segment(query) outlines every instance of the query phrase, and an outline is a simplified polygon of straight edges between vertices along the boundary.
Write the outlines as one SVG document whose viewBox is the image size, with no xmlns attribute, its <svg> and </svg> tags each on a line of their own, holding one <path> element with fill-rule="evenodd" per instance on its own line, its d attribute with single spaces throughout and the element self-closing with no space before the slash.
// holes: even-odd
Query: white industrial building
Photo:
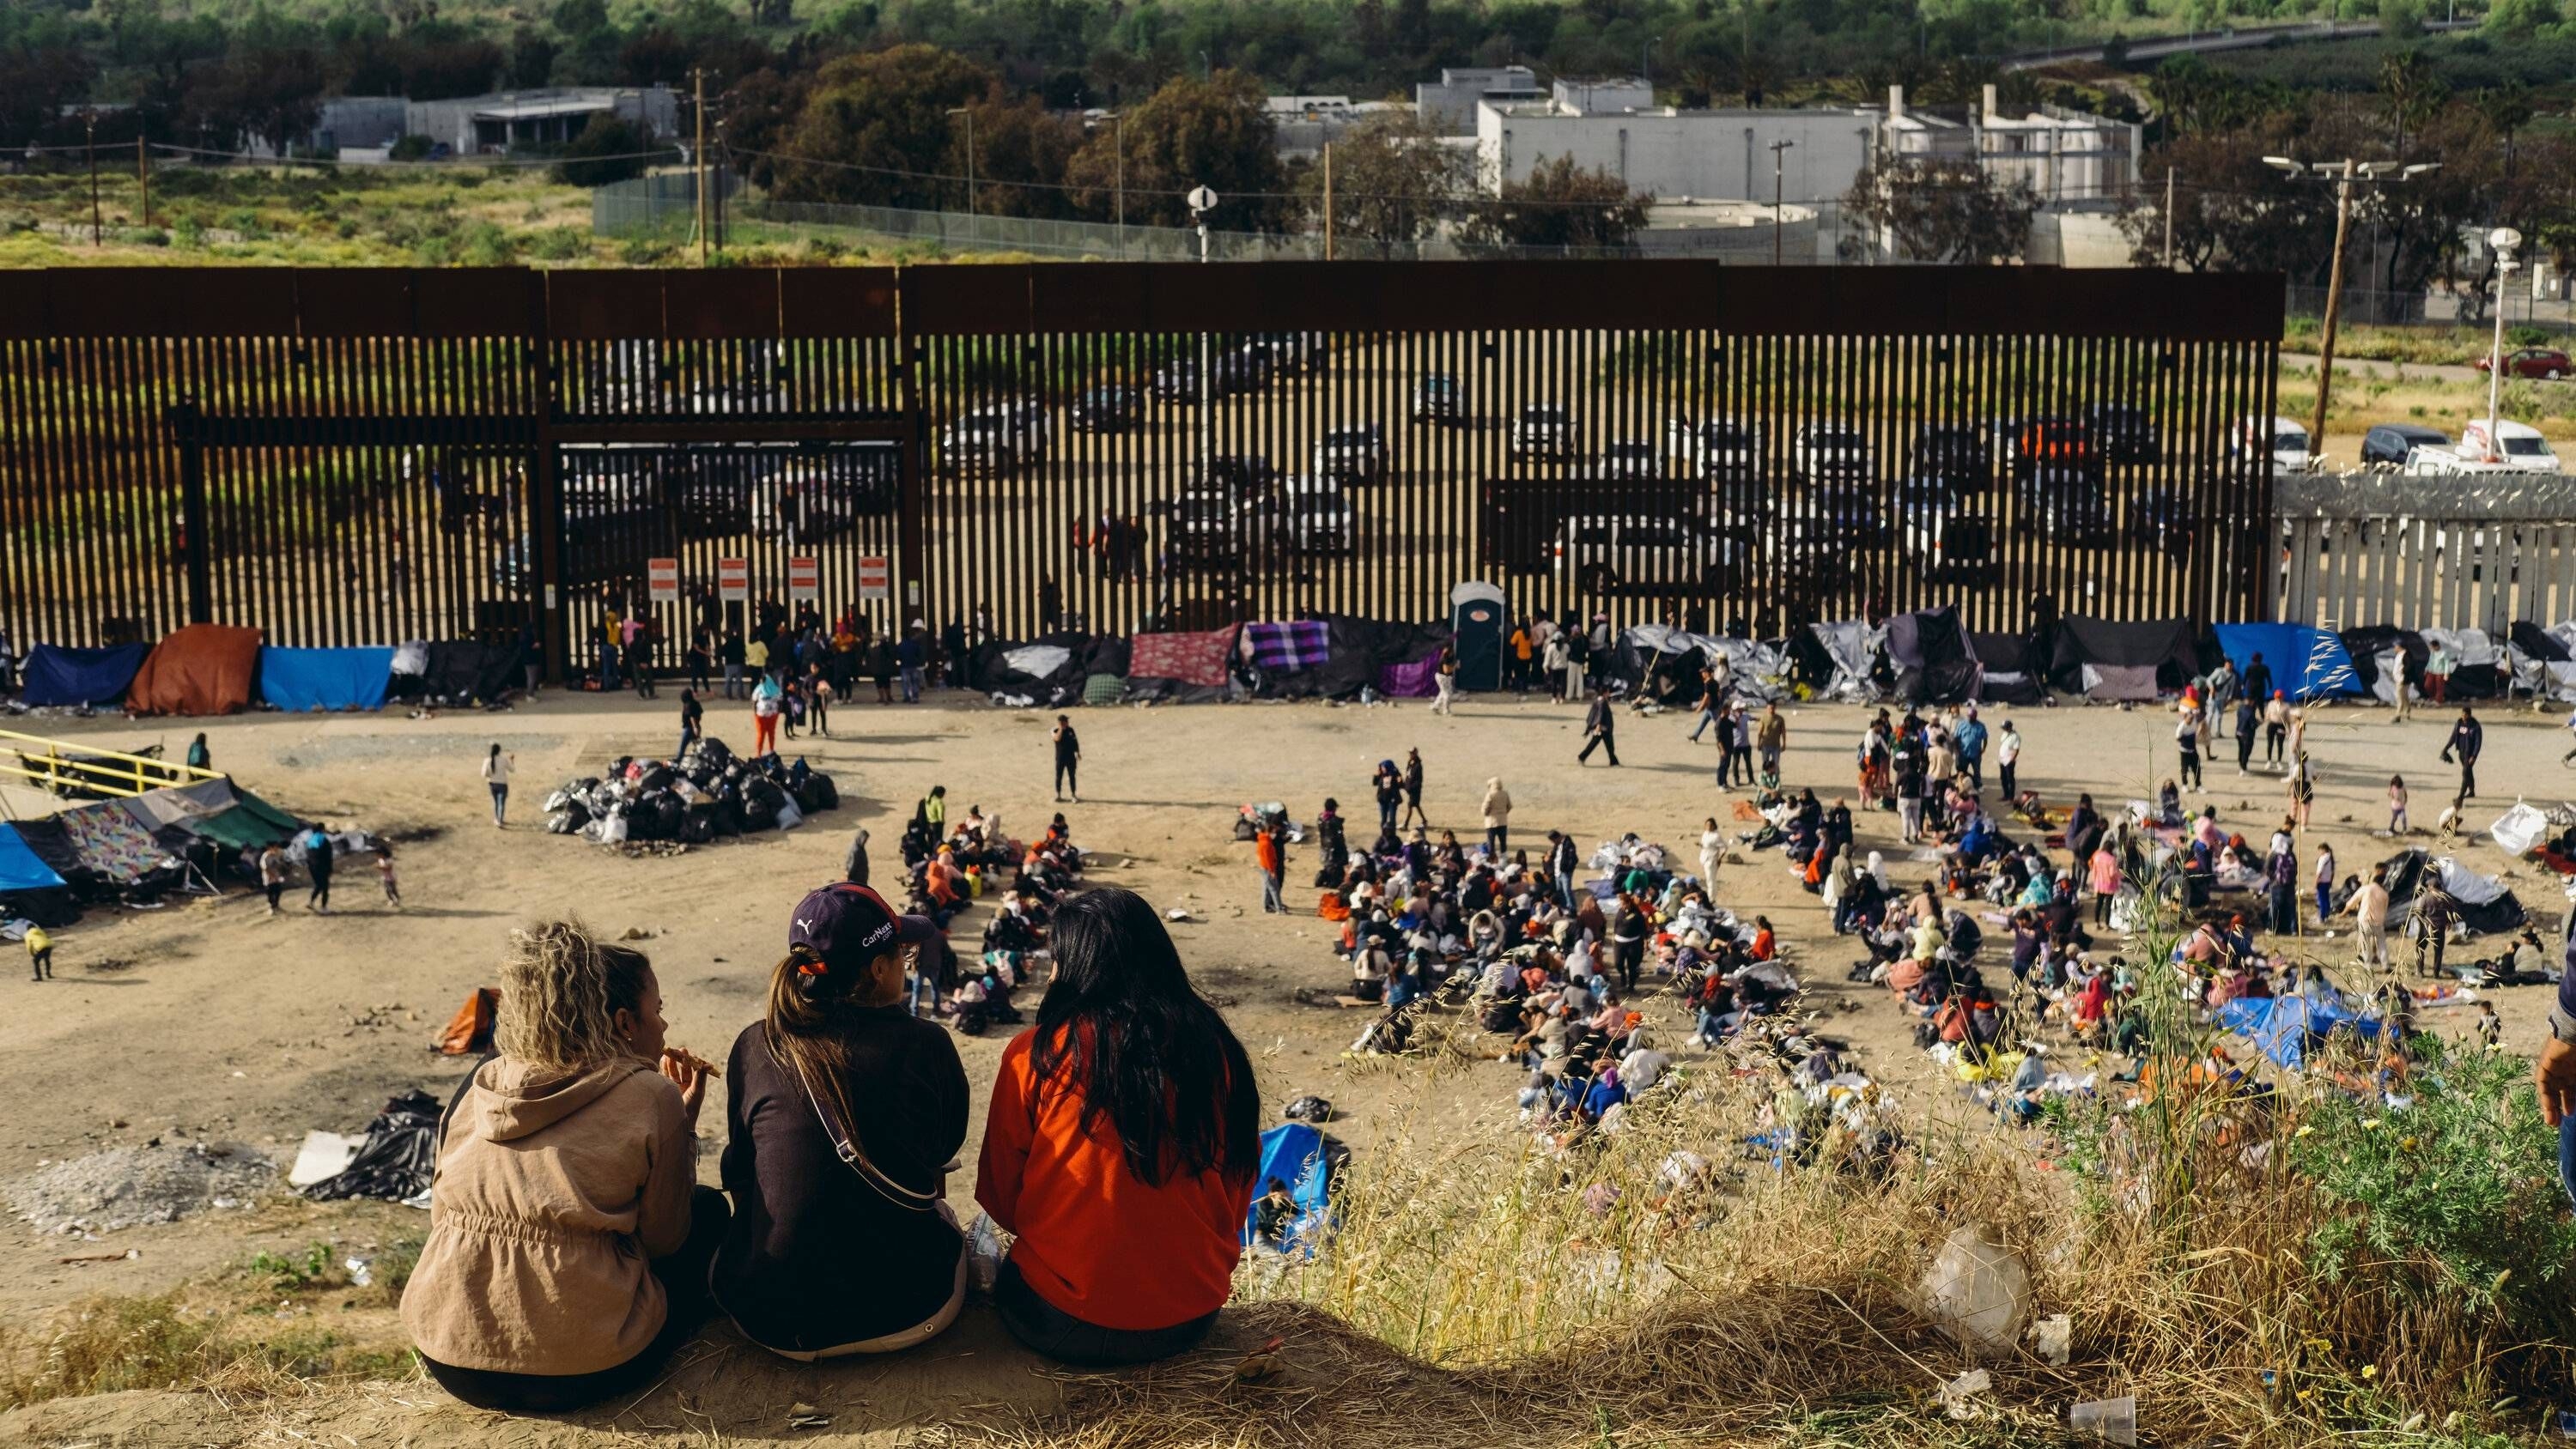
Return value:
<svg viewBox="0 0 2576 1449">
<path fill-rule="evenodd" d="M 636 125 L 656 140 L 674 135 L 678 127 L 678 99 L 667 85 L 648 87 L 562 87 L 497 93 L 474 97 L 405 103 L 405 134 L 423 136 L 452 155 L 501 154 L 522 146 L 557 147 L 579 135 L 596 115 L 614 115 Z"/>
<path fill-rule="evenodd" d="M 1996 86 L 1984 86 L 1981 104 L 1974 113 L 1950 114 L 1939 108 L 1909 108 L 1902 86 L 1890 86 L 1885 120 L 1886 152 L 1895 160 L 1975 160 L 1991 178 L 2027 184 L 2051 208 L 2115 202 L 2136 181 L 2140 131 L 2136 125 L 2046 104 L 2016 116 L 1998 105 Z"/>
<path fill-rule="evenodd" d="M 1416 83 L 1414 104 L 1425 123 L 1443 135 L 1468 136 L 1476 135 L 1478 107 L 1483 103 L 1508 104 L 1544 102 L 1550 95 L 1530 67 L 1514 65 L 1498 67 L 1443 68 L 1439 81 Z"/>
</svg>

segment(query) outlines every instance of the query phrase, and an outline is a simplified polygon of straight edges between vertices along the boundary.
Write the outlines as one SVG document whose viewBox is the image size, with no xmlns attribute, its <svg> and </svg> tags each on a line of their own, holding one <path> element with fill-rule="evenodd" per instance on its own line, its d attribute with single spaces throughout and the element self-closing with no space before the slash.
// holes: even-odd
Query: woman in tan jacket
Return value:
<svg viewBox="0 0 2576 1449">
<path fill-rule="evenodd" d="M 447 1110 L 438 1151 L 430 1231 L 402 1301 L 402 1318 L 431 1377 L 469 1405 L 506 1411 L 561 1412 L 637 1388 L 708 1313 L 707 1269 L 729 1219 L 722 1194 L 695 1184 L 695 1126 L 708 1072 L 685 1050 L 667 1050 L 658 984 L 643 953 L 599 942 L 577 924 L 557 920 L 512 933 L 495 1029 L 498 1056 L 484 1062 Z"/>
</svg>

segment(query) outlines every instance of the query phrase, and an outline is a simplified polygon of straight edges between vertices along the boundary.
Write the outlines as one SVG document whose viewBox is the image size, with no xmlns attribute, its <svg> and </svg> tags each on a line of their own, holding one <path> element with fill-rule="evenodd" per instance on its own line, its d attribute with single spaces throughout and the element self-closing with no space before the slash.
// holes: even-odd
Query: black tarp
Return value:
<svg viewBox="0 0 2576 1449">
<path fill-rule="evenodd" d="M 1060 708 L 1081 702 L 1093 640 L 1088 634 L 1060 633 L 1026 643 L 988 641 L 972 649 L 967 662 L 967 683 L 979 692 L 1026 697 L 1045 707 Z M 1064 661 L 1042 676 L 1011 663 L 1010 655 L 1031 647 L 1057 647 L 1067 651 Z"/>
<path fill-rule="evenodd" d="M 2403 649 L 2406 678 L 2420 689 L 2423 666 L 2429 656 L 2429 648 L 2422 636 L 2412 631 L 2385 625 L 2359 627 L 2343 630 L 2339 636 L 2350 657 L 2357 680 L 2365 691 L 2374 690 L 2379 678 L 2378 655 L 2392 649 Z M 2280 661 L 2266 660 L 2277 679 L 2294 676 Z"/>
<path fill-rule="evenodd" d="M 417 1196 L 429 1186 L 434 1164 L 440 1104 L 428 1094 L 415 1090 L 389 1100 L 368 1127 L 364 1142 L 347 1169 L 306 1189 L 306 1196 L 318 1200 L 365 1198 L 399 1201 Z"/>
<path fill-rule="evenodd" d="M 2563 644 L 2532 621 L 2525 620 L 2513 622 L 2509 635 L 2510 643 L 2530 659 L 2545 662 L 2571 662 L 2571 654 Z"/>
<path fill-rule="evenodd" d="M 2020 634 L 1973 632 L 1968 637 L 1972 651 L 1982 667 L 1979 685 L 1979 699 L 1988 702 L 2035 706 L 2044 700 L 2044 676 L 2032 668 L 2030 640 Z"/>
<path fill-rule="evenodd" d="M 1452 638 L 1448 624 L 1421 625 L 1387 622 L 1346 615 L 1322 615 L 1328 630 L 1328 654 L 1325 663 L 1296 671 L 1263 671 L 1255 693 L 1262 698 L 1350 698 L 1378 684 L 1381 671 L 1388 666 L 1414 663 L 1439 652 Z"/>
<path fill-rule="evenodd" d="M 427 667 L 419 679 L 420 696 L 450 703 L 492 703 L 524 687 L 524 649 L 517 643 L 495 646 L 468 640 L 430 642 L 427 646 Z"/>
<path fill-rule="evenodd" d="M 1794 629 L 1784 643 L 1784 650 L 1790 662 L 1790 674 L 1793 683 L 1804 686 L 1813 693 L 1820 694 L 1831 684 L 1835 670 L 1833 657 L 1811 627 Z"/>
<path fill-rule="evenodd" d="M 2056 643 L 2049 671 L 2052 683 L 2065 692 L 2083 693 L 2082 667 L 2087 664 L 2135 668 L 2155 667 L 2160 689 L 2178 690 L 2196 673 L 2198 656 L 2189 622 L 2182 619 L 2135 622 L 2120 622 L 2070 615 L 2057 620 Z"/>
<path fill-rule="evenodd" d="M 1975 698 L 1980 667 L 1954 609 L 1946 608 L 1893 615 L 1887 622 L 1886 653 L 1897 672 L 1896 695 L 1910 704 L 1955 704 Z"/>
<path fill-rule="evenodd" d="M 2431 877 L 2431 853 L 2423 848 L 2411 848 L 2380 862 L 2378 870 L 2391 897 L 2391 919 L 2393 923 L 2410 916 L 2416 898 Z M 2528 915 L 2510 888 L 2491 901 L 2475 904 L 2455 897 L 2462 922 L 2470 931 L 2483 935 L 2507 933 L 2524 924 Z"/>
</svg>

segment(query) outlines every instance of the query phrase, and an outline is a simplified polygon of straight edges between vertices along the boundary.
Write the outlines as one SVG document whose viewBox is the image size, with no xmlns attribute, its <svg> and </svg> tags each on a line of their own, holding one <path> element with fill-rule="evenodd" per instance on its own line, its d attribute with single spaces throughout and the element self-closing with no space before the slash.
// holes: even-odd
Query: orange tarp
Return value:
<svg viewBox="0 0 2576 1449">
<path fill-rule="evenodd" d="M 147 658 L 129 690 L 127 708 L 135 714 L 218 715 L 246 709 L 253 695 L 262 631 L 258 629 L 193 623 L 165 637 Z"/>
</svg>

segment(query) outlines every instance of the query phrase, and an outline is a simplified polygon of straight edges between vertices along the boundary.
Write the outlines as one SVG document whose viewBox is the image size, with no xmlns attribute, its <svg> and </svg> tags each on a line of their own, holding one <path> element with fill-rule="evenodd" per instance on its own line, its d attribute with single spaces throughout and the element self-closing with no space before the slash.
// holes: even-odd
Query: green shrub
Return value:
<svg viewBox="0 0 2576 1449">
<path fill-rule="evenodd" d="M 389 152 L 391 159 L 398 161 L 416 161 L 429 159 L 435 145 L 426 135 L 406 135 L 394 143 Z"/>
<path fill-rule="evenodd" d="M 527 243 L 528 256 L 545 261 L 568 261 L 586 257 L 592 248 L 588 232 L 576 226 L 556 226 L 537 232 Z"/>
<path fill-rule="evenodd" d="M 467 226 L 462 234 L 458 258 L 462 265 L 481 267 L 507 266 L 518 260 L 518 240 L 494 223 L 487 221 L 478 221 Z"/>
</svg>

